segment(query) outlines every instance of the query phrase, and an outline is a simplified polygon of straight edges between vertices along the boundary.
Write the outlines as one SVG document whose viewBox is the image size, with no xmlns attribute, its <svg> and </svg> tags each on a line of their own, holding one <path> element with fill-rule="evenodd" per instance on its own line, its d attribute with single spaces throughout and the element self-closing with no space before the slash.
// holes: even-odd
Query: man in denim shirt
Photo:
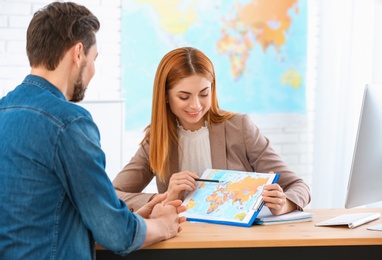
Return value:
<svg viewBox="0 0 382 260">
<path fill-rule="evenodd" d="M 129 211 L 125 203 L 119 200 L 105 171 L 105 156 L 101 149 L 99 132 L 90 115 L 85 109 L 72 103 L 83 100 L 86 87 L 95 73 L 94 62 L 98 54 L 95 34 L 99 28 L 99 21 L 86 7 L 71 3 L 63 3 L 55 2 L 35 13 L 27 31 L 27 53 L 32 70 L 22 83 L 0 101 L 0 259 L 94 259 L 95 241 L 103 247 L 122 255 L 154 243 L 174 236 L 181 230 L 180 225 L 185 219 L 178 214 L 185 210 L 180 201 L 164 202 L 166 194 L 161 195 L 159 199 L 155 199 L 135 213 Z"/>
</svg>

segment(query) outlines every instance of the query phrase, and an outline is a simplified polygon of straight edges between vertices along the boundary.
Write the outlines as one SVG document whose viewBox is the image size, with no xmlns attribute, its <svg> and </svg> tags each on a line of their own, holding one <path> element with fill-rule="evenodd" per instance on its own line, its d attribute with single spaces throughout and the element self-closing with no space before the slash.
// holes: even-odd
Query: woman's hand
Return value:
<svg viewBox="0 0 382 260">
<path fill-rule="evenodd" d="M 169 183 L 168 189 L 167 190 L 168 196 L 166 200 L 167 201 L 175 200 L 178 199 L 182 199 L 185 190 L 186 191 L 192 191 L 196 189 L 197 184 L 195 180 L 195 178 L 199 178 L 199 176 L 195 173 L 188 171 L 181 171 L 183 172 L 174 173 L 171 177 Z"/>
<path fill-rule="evenodd" d="M 265 185 L 263 188 L 262 196 L 265 203 L 264 206 L 267 206 L 270 210 L 273 215 L 279 215 L 287 213 L 297 209 L 297 206 L 292 202 L 287 199 L 285 194 L 279 184 L 276 183 L 274 184 Z"/>
</svg>

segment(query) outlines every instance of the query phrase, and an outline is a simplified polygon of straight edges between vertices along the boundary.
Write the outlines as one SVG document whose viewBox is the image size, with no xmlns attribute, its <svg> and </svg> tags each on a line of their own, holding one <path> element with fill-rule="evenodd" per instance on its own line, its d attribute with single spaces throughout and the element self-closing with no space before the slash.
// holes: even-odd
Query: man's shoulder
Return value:
<svg viewBox="0 0 382 260">
<path fill-rule="evenodd" d="M 92 117 L 89 111 L 83 107 L 79 105 L 69 101 L 57 97 L 49 94 L 45 96 L 44 102 L 34 102 L 25 105 L 30 107 L 28 109 L 34 110 L 42 116 L 53 122 L 61 127 L 65 127 L 65 125 L 68 125 L 78 120 L 88 120 L 93 121 Z"/>
<path fill-rule="evenodd" d="M 59 100 L 58 102 L 57 100 L 57 104 L 60 109 L 52 111 L 59 120 L 63 121 L 64 124 L 67 124 L 76 120 L 81 119 L 85 119 L 93 121 L 92 117 L 89 111 L 87 110 L 83 107 L 77 104 L 67 101 L 63 100 Z"/>
</svg>

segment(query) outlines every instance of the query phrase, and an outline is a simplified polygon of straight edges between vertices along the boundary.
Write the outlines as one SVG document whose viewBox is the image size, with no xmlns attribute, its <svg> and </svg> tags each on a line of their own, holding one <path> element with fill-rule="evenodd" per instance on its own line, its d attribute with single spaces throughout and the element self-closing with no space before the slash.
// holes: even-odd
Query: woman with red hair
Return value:
<svg viewBox="0 0 382 260">
<path fill-rule="evenodd" d="M 171 51 L 163 57 L 157 69 L 154 84 L 151 123 L 145 130 L 145 135 L 136 154 L 112 182 L 119 198 L 125 201 L 131 211 L 135 211 L 153 198 L 156 194 L 141 193 L 155 176 L 159 193 L 169 192 L 168 199 L 184 199 L 185 193 L 196 189 L 196 179 L 207 169 L 223 169 L 266 173 L 271 172 L 280 173 L 279 182 L 265 186 L 262 194 L 265 204 L 275 216 L 290 212 L 297 209 L 302 210 L 310 201 L 310 191 L 308 185 L 291 170 L 287 166 L 271 147 L 269 141 L 252 122 L 248 115 L 221 110 L 218 105 L 215 73 L 213 65 L 209 58 L 200 50 L 190 47 L 183 47 Z"/>
</svg>

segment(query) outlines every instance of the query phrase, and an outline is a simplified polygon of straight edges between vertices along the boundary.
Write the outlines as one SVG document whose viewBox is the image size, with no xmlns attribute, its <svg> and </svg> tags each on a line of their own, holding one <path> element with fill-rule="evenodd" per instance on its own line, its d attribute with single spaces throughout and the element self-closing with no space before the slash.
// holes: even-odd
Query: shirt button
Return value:
<svg viewBox="0 0 382 260">
<path fill-rule="evenodd" d="M 128 209 L 132 212 L 134 212 L 134 209 L 132 208 Z"/>
</svg>

